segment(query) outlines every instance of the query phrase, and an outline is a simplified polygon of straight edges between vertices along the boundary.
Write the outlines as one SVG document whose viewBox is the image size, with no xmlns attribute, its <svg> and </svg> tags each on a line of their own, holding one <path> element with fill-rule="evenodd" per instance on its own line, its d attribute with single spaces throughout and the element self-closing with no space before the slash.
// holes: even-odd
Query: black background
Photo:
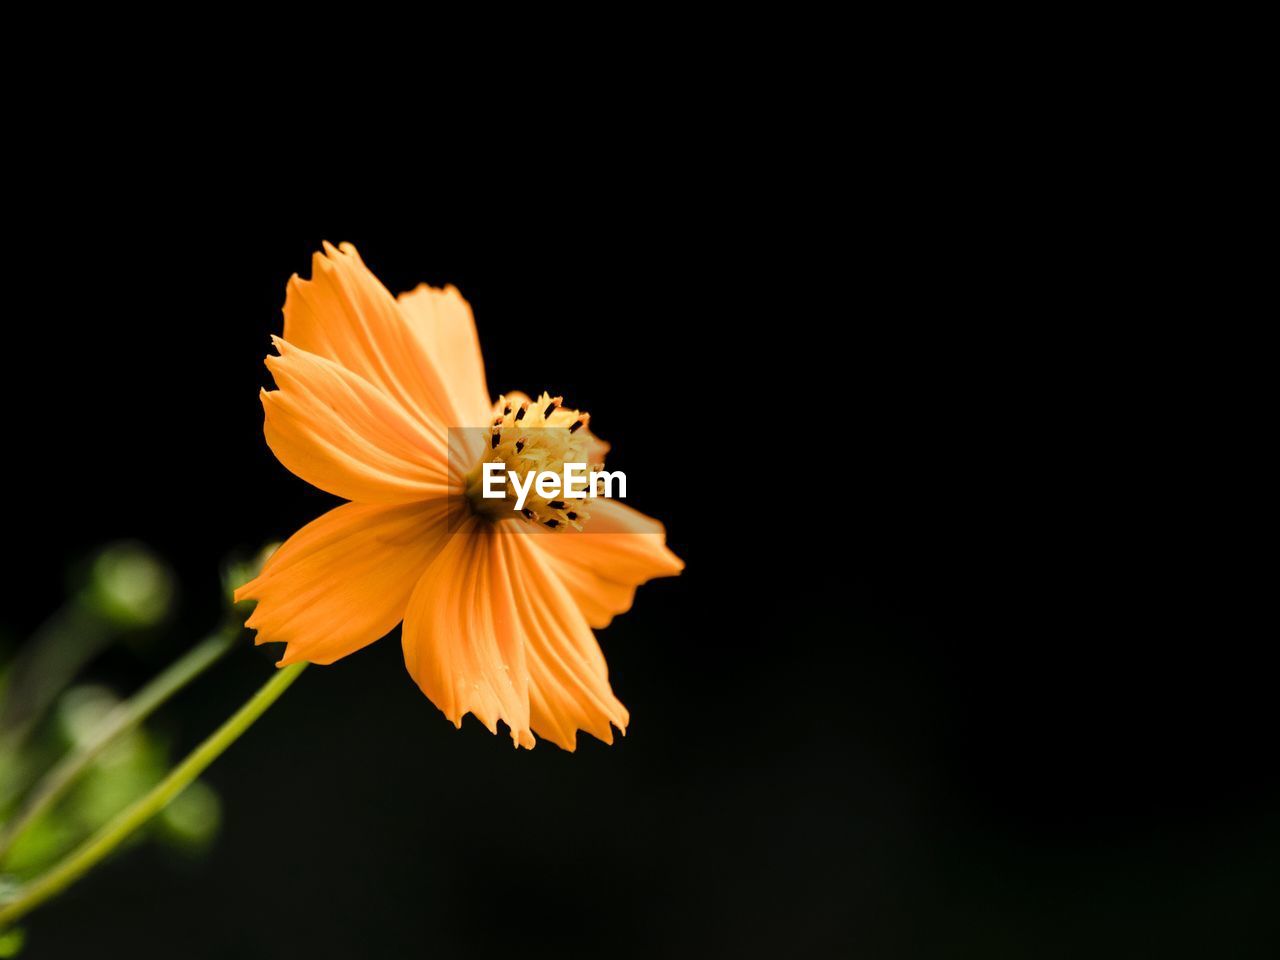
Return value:
<svg viewBox="0 0 1280 960">
<path fill-rule="evenodd" d="M 26 921 L 29 958 L 82 956 L 95 949 L 137 957 L 564 956 L 1270 956 L 1276 946 L 1280 805 L 1265 637 L 1236 614 L 1248 582 L 1223 583 L 1221 557 L 1176 555 L 1191 522 L 1163 493 L 1192 453 L 1161 440 L 1183 413 L 1176 396 L 1140 385 L 1159 358 L 1131 325 L 1141 308 L 1115 292 L 1117 261 L 1108 228 L 1077 221 L 1061 191 L 929 178 L 927 167 L 894 164 L 841 190 L 791 171 L 781 184 L 706 169 L 685 183 L 531 184 L 512 201 L 429 181 L 334 204 L 326 190 L 167 188 L 138 177 L 61 185 L 14 235 L 6 332 L 8 631 L 19 637 L 59 603 L 65 568 L 107 539 L 140 538 L 176 566 L 184 590 L 171 637 L 145 655 L 112 653 L 93 672 L 128 690 L 216 622 L 219 566 L 227 554 L 285 536 L 335 502 L 288 474 L 263 443 L 258 391 L 289 274 L 304 272 L 321 240 L 350 240 L 393 293 L 424 281 L 457 284 L 475 308 L 491 389 L 551 390 L 588 411 L 632 485 L 631 504 L 662 519 L 687 572 L 640 589 L 635 608 L 600 635 L 616 691 L 634 718 L 627 737 L 609 749 L 584 736 L 574 756 L 545 743 L 528 754 L 469 720 L 456 732 L 406 676 L 396 635 L 330 668 L 315 668 L 206 775 L 224 799 L 222 834 L 208 858 L 191 864 L 150 847 L 128 850 Z M 264 680 L 273 658 L 246 644 L 160 717 L 186 743 L 195 743 Z"/>
</svg>

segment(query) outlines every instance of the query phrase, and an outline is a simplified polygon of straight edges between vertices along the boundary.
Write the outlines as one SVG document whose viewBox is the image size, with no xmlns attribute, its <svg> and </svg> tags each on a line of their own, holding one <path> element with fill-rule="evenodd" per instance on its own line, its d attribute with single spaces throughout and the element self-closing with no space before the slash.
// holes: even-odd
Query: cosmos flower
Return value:
<svg viewBox="0 0 1280 960">
<path fill-rule="evenodd" d="M 266 440 L 281 463 L 304 481 L 348 501 L 293 534 L 235 598 L 258 602 L 246 625 L 258 631 L 256 641 L 286 643 L 279 667 L 299 661 L 329 664 L 388 634 L 401 620 L 405 665 L 420 688 L 457 726 L 469 711 L 494 733 L 502 720 L 518 746 L 533 747 L 537 735 L 573 751 L 579 729 L 611 744 L 613 725 L 625 732 L 629 713 L 611 690 L 604 658 L 593 633 L 631 606 L 636 587 L 651 578 L 678 574 L 684 563 L 666 547 L 663 525 L 615 500 L 598 498 L 576 504 L 531 495 L 523 513 L 477 495 L 481 462 L 499 459 L 516 475 L 534 469 L 559 470 L 565 462 L 601 464 L 608 447 L 591 432 L 587 415 L 565 406 L 561 397 L 489 396 L 471 308 L 456 289 L 423 286 L 394 298 L 361 261 L 354 247 L 328 245 L 314 256 L 311 280 L 293 277 L 287 286 L 283 338 L 273 338 L 278 354 L 265 359 L 279 389 L 262 392 Z"/>
</svg>

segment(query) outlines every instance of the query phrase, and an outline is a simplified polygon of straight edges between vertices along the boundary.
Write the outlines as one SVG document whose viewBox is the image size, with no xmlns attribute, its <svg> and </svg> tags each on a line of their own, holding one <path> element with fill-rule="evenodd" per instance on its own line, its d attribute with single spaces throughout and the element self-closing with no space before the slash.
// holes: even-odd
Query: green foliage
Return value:
<svg viewBox="0 0 1280 960">
<path fill-rule="evenodd" d="M 173 761 L 168 743 L 145 727 L 139 727 L 119 737 L 90 764 L 61 802 L 33 821 L 15 842 L 4 862 L 5 871 L 26 878 L 59 858 L 85 837 L 91 835 L 163 777 Z M 180 797 L 145 833 L 180 850 L 196 853 L 205 848 L 216 833 L 220 812 L 217 797 L 209 786 L 198 783 L 191 788 L 199 791 L 191 798 Z M 57 737 L 63 752 L 88 742 L 97 728 L 121 702 L 109 689 L 96 685 L 80 685 L 66 692 L 59 700 L 50 736 Z"/>
<path fill-rule="evenodd" d="M 23 930 L 15 927 L 0 933 L 0 960 L 18 956 L 24 944 L 25 938 Z"/>
<path fill-rule="evenodd" d="M 221 820 L 221 802 L 216 792 L 204 781 L 196 780 L 171 802 L 156 821 L 162 839 L 169 845 L 188 854 L 199 855 L 206 851 L 215 839 Z"/>
<path fill-rule="evenodd" d="M 101 551 L 91 564 L 89 580 L 82 597 L 92 610 L 114 625 L 124 627 L 146 627 L 158 623 L 168 614 L 175 592 L 174 579 L 168 568 L 143 546 L 131 542 L 113 545 Z"/>
<path fill-rule="evenodd" d="M 268 543 L 254 556 L 245 560 L 235 560 L 226 565 L 223 572 L 223 586 L 226 603 L 234 605 L 234 591 L 257 576 L 268 559 L 279 548 L 280 543 Z M 252 607 L 252 601 L 246 601 L 239 606 Z"/>
<path fill-rule="evenodd" d="M 29 640 L 0 661 L 0 908 L 9 924 L 71 883 L 120 844 L 151 840 L 196 857 L 205 852 L 215 839 L 221 819 L 221 804 L 213 788 L 194 778 L 294 680 L 301 666 L 277 673 L 249 703 L 177 766 L 171 742 L 147 721 L 153 712 L 228 650 L 241 635 L 244 610 L 234 609 L 233 590 L 256 575 L 276 545 L 270 545 L 249 560 L 226 566 L 223 582 L 228 608 L 225 622 L 124 702 L 110 687 L 74 681 L 107 647 L 141 637 L 169 616 L 176 591 L 174 576 L 158 558 L 139 544 L 121 543 L 102 549 L 82 572 L 72 596 Z M 17 955 L 23 945 L 23 931 L 13 926 L 0 933 L 0 959 Z"/>
</svg>

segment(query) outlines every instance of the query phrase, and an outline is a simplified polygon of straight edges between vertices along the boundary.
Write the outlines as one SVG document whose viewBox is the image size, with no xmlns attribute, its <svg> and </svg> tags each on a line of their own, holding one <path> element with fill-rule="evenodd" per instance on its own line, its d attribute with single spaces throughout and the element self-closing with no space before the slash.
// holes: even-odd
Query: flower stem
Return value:
<svg viewBox="0 0 1280 960">
<path fill-rule="evenodd" d="M 0 830 L 0 863 L 4 860 L 13 844 L 26 828 L 58 801 L 84 770 L 119 736 L 137 726 L 177 692 L 197 677 L 229 650 L 242 631 L 241 619 L 234 616 L 210 636 L 195 646 L 125 702 L 112 711 L 86 741 L 51 769 L 32 792 L 17 815 Z"/>
<path fill-rule="evenodd" d="M 191 753 L 146 795 L 118 815 L 95 835 L 45 873 L 22 888 L 14 899 L 0 908 L 0 930 L 4 929 L 33 909 L 71 885 L 168 804 L 264 713 L 293 682 L 306 666 L 304 661 L 279 670 L 239 710 Z"/>
</svg>

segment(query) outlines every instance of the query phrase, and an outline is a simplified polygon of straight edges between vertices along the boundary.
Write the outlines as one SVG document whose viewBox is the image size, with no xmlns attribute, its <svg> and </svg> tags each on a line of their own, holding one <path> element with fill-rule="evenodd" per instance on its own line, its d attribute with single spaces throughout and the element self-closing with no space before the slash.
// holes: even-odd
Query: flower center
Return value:
<svg viewBox="0 0 1280 960">
<path fill-rule="evenodd" d="M 473 513 L 495 519 L 516 519 L 561 531 L 571 528 L 580 530 L 589 517 L 588 498 L 571 498 L 560 484 L 548 493 L 550 485 L 537 482 L 548 473 L 564 478 L 566 464 L 586 465 L 574 471 L 584 484 L 591 471 L 603 470 L 603 458 L 609 447 L 589 431 L 589 414 L 562 406 L 563 397 L 552 397 L 544 392 L 537 400 L 499 397 L 488 433 L 485 452 L 465 477 L 465 494 Z M 490 492 L 501 490 L 503 497 L 485 496 L 487 472 Z"/>
</svg>

